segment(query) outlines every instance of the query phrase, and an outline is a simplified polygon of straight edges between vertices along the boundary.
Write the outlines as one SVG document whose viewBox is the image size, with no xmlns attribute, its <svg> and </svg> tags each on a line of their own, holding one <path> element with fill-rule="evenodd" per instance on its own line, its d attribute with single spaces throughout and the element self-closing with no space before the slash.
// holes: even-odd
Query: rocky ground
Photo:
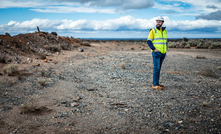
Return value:
<svg viewBox="0 0 221 134">
<path fill-rule="evenodd" d="M 151 89 L 153 67 L 151 53 L 146 45 L 138 42 L 93 42 L 90 47 L 86 46 L 80 46 L 84 51 L 80 53 L 77 47 L 70 50 L 62 50 L 59 52 L 47 54 L 47 59 L 53 59 L 44 63 L 41 59 L 30 57 L 34 60 L 28 60 L 28 57 L 23 58 L 26 62 L 15 63 L 19 66 L 19 76 L 8 76 L 3 73 L 2 67 L 8 65 L 4 63 L 0 63 L 1 68 L 0 71 L 0 133 L 57 133 L 57 134 L 64 133 L 103 133 L 107 134 L 116 133 L 122 134 L 126 133 L 130 134 L 137 133 L 199 133 L 216 134 L 221 133 L 221 84 L 220 80 L 221 76 L 221 53 L 220 49 L 170 49 L 164 62 L 161 74 L 161 83 L 166 87 L 161 91 Z"/>
</svg>

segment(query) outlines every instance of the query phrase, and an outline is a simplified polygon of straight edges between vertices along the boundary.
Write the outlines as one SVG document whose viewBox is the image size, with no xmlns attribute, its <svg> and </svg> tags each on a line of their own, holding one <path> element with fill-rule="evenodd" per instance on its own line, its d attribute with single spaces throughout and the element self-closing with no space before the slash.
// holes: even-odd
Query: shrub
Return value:
<svg viewBox="0 0 221 134">
<path fill-rule="evenodd" d="M 49 47 L 49 50 L 53 52 L 60 52 L 61 50 L 61 48 L 59 46 L 53 45 Z"/>
<path fill-rule="evenodd" d="M 78 41 L 75 43 L 80 43 L 82 40 L 79 38 L 75 39 Z"/>
<path fill-rule="evenodd" d="M 125 63 L 123 63 L 120 65 L 122 69 L 126 69 Z"/>
<path fill-rule="evenodd" d="M 174 42 L 169 42 L 168 45 L 169 48 L 176 48 L 176 43 Z"/>
<path fill-rule="evenodd" d="M 188 42 L 188 38 L 187 37 L 183 37 L 183 41 Z"/>
<path fill-rule="evenodd" d="M 91 46 L 89 42 L 88 41 L 84 41 L 80 43 L 82 44 L 80 45 L 87 46 Z"/>
<path fill-rule="evenodd" d="M 190 40 L 189 39 L 188 44 L 190 44 L 190 47 L 196 47 L 197 45 L 197 41 L 195 40 Z"/>
<path fill-rule="evenodd" d="M 214 46 L 210 46 L 207 48 L 212 49 L 214 48 Z"/>
<path fill-rule="evenodd" d="M 77 44 L 73 44 L 71 45 L 73 48 L 77 48 L 79 46 Z"/>
<path fill-rule="evenodd" d="M 186 41 L 183 40 L 180 44 L 179 48 L 180 47 L 183 48 L 187 45 Z"/>
<path fill-rule="evenodd" d="M 221 66 L 218 66 L 217 69 L 220 70 L 221 70 Z"/>
<path fill-rule="evenodd" d="M 9 64 L 9 65 L 3 67 L 3 72 L 9 76 L 19 75 L 17 74 L 19 74 L 18 67 L 18 66 L 13 64 Z"/>
<path fill-rule="evenodd" d="M 217 48 L 221 47 L 221 43 L 217 42 L 212 42 L 211 44 L 212 48 Z"/>
<path fill-rule="evenodd" d="M 206 57 L 202 56 L 198 56 L 200 55 L 196 56 L 196 59 L 206 59 Z"/>
<path fill-rule="evenodd" d="M 59 44 L 60 47 L 64 50 L 70 50 L 70 48 L 68 44 L 64 43 L 65 44 Z"/>
<path fill-rule="evenodd" d="M 210 41 L 206 41 L 205 44 L 207 46 L 211 46 L 212 42 Z"/>
<path fill-rule="evenodd" d="M 40 53 L 39 58 L 43 60 L 46 59 L 46 55 L 45 54 L 41 54 Z"/>
<path fill-rule="evenodd" d="M 47 74 L 46 73 L 45 69 L 43 69 L 39 72 L 41 72 L 41 76 L 43 77 Z"/>
<path fill-rule="evenodd" d="M 47 85 L 47 79 L 39 79 L 38 82 L 40 85 L 45 86 Z"/>
<path fill-rule="evenodd" d="M 199 39 L 199 41 L 197 42 L 199 42 L 197 46 L 195 47 L 198 48 L 207 48 L 209 47 L 205 45 L 205 43 L 204 39 Z"/>
<path fill-rule="evenodd" d="M 216 76 L 215 71 L 212 69 L 208 67 L 205 67 L 204 69 L 197 73 L 200 75 L 206 76 L 207 77 L 211 77 L 215 78 Z"/>
<path fill-rule="evenodd" d="M 198 48 L 202 48 L 203 44 L 202 42 L 199 42 L 197 46 L 195 47 Z"/>
<path fill-rule="evenodd" d="M 176 42 L 176 47 L 179 47 L 180 46 L 180 42 Z"/>
<path fill-rule="evenodd" d="M 139 48 L 142 50 L 145 50 L 145 48 L 143 47 Z"/>
<path fill-rule="evenodd" d="M 24 109 L 25 111 L 28 110 L 34 110 L 37 106 L 36 101 L 37 103 L 36 99 L 37 101 L 37 96 L 31 96 L 33 97 L 29 97 L 28 100 L 27 100 L 22 104 L 20 108 Z"/>
<path fill-rule="evenodd" d="M 187 45 L 186 44 L 185 48 L 190 48 L 190 44 L 188 42 Z"/>
</svg>

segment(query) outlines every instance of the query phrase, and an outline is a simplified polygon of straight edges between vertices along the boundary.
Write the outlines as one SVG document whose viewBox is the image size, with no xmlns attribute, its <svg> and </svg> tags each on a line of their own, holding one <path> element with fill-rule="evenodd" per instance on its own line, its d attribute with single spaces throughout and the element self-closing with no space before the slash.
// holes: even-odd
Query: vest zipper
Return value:
<svg viewBox="0 0 221 134">
<path fill-rule="evenodd" d="M 162 31 L 162 39 L 164 39 L 163 36 L 163 28 Z M 163 53 L 164 51 L 164 44 L 163 46 Z M 163 41 L 163 43 L 164 43 L 164 42 Z"/>
</svg>

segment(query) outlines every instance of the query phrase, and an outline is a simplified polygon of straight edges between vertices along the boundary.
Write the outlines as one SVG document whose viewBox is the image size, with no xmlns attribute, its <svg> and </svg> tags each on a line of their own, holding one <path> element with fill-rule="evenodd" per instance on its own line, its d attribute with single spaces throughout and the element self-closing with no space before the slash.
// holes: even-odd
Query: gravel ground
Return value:
<svg viewBox="0 0 221 134">
<path fill-rule="evenodd" d="M 0 85 L 1 89 L 0 120 L 0 133 L 103 133 L 107 134 L 112 133 L 117 133 L 121 134 L 126 133 L 154 133 L 158 134 L 165 133 L 203 133 L 212 134 L 221 133 L 221 104 L 220 106 L 221 86 L 220 80 L 221 74 L 221 70 L 216 69 L 221 65 L 220 50 L 193 50 L 171 49 L 168 53 L 161 70 L 161 83 L 166 87 L 161 91 L 151 89 L 153 67 L 151 53 L 146 50 L 128 50 L 120 51 L 116 49 L 104 48 L 100 48 L 107 51 L 102 52 L 96 47 L 88 47 L 83 53 L 77 52 L 68 52 L 64 54 L 64 60 L 59 60 L 59 62 L 44 63 L 39 67 L 34 66 L 25 70 L 26 74 L 19 79 L 8 78 L 1 81 Z M 35 101 L 40 107 L 31 111 L 22 112 L 20 106 L 27 98 L 30 103 L 30 96 L 39 96 Z M 47 84 L 43 86 L 39 84 L 38 79 L 47 79 Z M 211 77 L 204 76 L 209 69 Z M 42 68 L 46 68 L 45 74 L 42 76 Z M 195 58 L 198 54 L 205 58 Z"/>
</svg>

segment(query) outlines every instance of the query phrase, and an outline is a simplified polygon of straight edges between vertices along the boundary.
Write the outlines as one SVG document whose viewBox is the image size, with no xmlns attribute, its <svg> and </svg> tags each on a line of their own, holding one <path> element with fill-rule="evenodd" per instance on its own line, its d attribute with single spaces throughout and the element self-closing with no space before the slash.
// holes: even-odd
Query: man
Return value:
<svg viewBox="0 0 221 134">
<path fill-rule="evenodd" d="M 164 23 L 164 18 L 161 16 L 159 16 L 156 20 L 156 27 L 151 29 L 149 33 L 148 40 L 147 38 L 147 43 L 149 46 L 151 50 L 153 61 L 154 68 L 153 69 L 153 81 L 152 88 L 158 90 L 162 90 L 164 86 L 160 84 L 159 85 L 160 73 L 161 67 L 166 56 L 167 46 L 167 32 L 165 27 L 162 27 Z"/>
</svg>

